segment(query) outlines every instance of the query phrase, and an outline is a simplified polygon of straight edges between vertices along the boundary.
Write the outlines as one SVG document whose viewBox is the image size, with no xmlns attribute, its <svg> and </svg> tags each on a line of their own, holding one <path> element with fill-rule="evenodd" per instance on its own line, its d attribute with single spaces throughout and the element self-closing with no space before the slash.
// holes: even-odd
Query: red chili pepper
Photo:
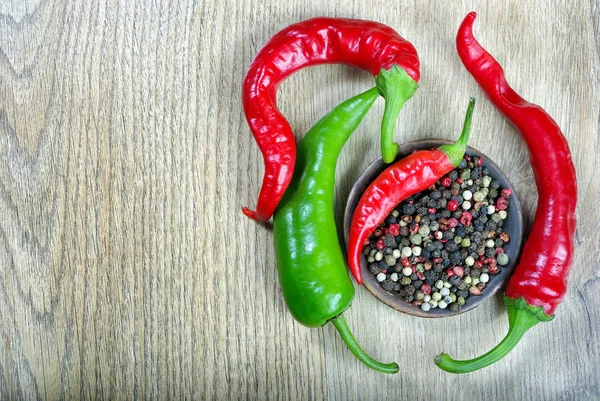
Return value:
<svg viewBox="0 0 600 401">
<path fill-rule="evenodd" d="M 361 245 L 400 202 L 408 197 L 429 187 L 454 168 L 459 165 L 465 151 L 470 129 L 472 115 L 475 99 L 471 97 L 462 133 L 458 141 L 451 145 L 442 145 L 439 149 L 418 151 L 393 164 L 377 177 L 363 193 L 354 212 L 349 235 L 348 250 L 349 267 L 358 284 L 363 283 L 360 269 Z"/>
<path fill-rule="evenodd" d="M 508 284 L 504 301 L 508 308 L 509 330 L 504 340 L 489 352 L 475 359 L 466 361 L 456 361 L 445 354 L 438 355 L 435 361 L 442 369 L 455 373 L 465 373 L 490 365 L 508 354 L 522 337 L 527 330 L 541 321 L 553 320 L 553 314 L 565 295 L 567 287 L 567 278 L 573 259 L 573 240 L 576 224 L 575 212 L 577 199 L 576 174 L 567 142 L 560 129 L 550 116 L 540 107 L 521 98 L 507 83 L 501 65 L 477 42 L 472 33 L 472 27 L 476 14 L 472 12 L 465 19 L 459 29 L 457 37 L 457 49 L 462 62 L 493 103 L 518 130 L 528 147 L 538 193 L 538 204 L 533 224 L 516 268 Z"/>
<path fill-rule="evenodd" d="M 373 21 L 320 17 L 303 21 L 289 26 L 273 36 L 259 52 L 251 64 L 244 81 L 242 91 L 243 106 L 247 121 L 264 157 L 265 171 L 256 212 L 245 207 L 241 210 L 248 216 L 258 221 L 265 221 L 270 218 L 289 184 L 293 175 L 296 156 L 296 146 L 293 132 L 288 122 L 278 109 L 276 103 L 276 95 L 279 84 L 293 73 L 305 67 L 323 64 L 342 63 L 365 70 L 376 76 L 376 82 L 379 92 L 386 100 L 381 132 L 382 150 L 385 162 L 391 162 L 396 155 L 397 146 L 393 141 L 393 131 L 396 119 L 403 104 L 413 95 L 420 77 L 418 56 L 414 47 L 390 27 Z"/>
</svg>

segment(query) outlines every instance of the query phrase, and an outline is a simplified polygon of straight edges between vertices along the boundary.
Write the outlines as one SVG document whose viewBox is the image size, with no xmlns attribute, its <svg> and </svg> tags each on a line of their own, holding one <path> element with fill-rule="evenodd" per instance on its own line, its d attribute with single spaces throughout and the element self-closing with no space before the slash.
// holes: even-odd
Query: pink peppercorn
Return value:
<svg viewBox="0 0 600 401">
<path fill-rule="evenodd" d="M 381 250 L 386 247 L 385 246 L 383 238 L 380 238 L 376 243 L 376 248 L 379 250 Z"/>
<path fill-rule="evenodd" d="M 447 204 L 447 206 L 446 206 L 449 211 L 455 211 L 459 206 L 458 202 L 455 200 L 450 200 Z"/>
<path fill-rule="evenodd" d="M 444 176 L 441 181 L 441 185 L 445 187 L 449 187 L 452 183 L 452 181 L 449 176 Z"/>
<path fill-rule="evenodd" d="M 454 275 L 455 274 L 453 270 L 451 269 L 447 269 L 446 272 L 447 276 L 450 277 Z"/>
<path fill-rule="evenodd" d="M 463 211 L 460 221 L 463 226 L 470 226 L 471 223 L 473 218 L 471 213 L 467 211 Z"/>
<path fill-rule="evenodd" d="M 481 295 L 481 290 L 476 287 L 470 287 L 469 289 L 469 293 L 476 296 Z"/>
<path fill-rule="evenodd" d="M 430 295 L 432 290 L 430 285 L 426 283 L 422 285 L 420 289 L 423 294 L 426 295 Z"/>
<path fill-rule="evenodd" d="M 509 203 L 507 198 L 500 197 L 497 201 L 495 206 L 496 210 L 504 210 L 508 208 Z"/>
<path fill-rule="evenodd" d="M 448 221 L 448 225 L 450 228 L 454 228 L 458 226 L 458 220 L 455 218 L 450 218 Z M 462 224 L 462 219 L 461 222 Z M 463 214 L 464 216 L 464 213 Z"/>
<path fill-rule="evenodd" d="M 509 198 L 512 193 L 512 190 L 509 188 L 504 188 L 501 192 L 501 196 L 504 198 Z"/>
<path fill-rule="evenodd" d="M 428 213 L 431 214 L 435 214 L 437 212 L 436 208 L 428 208 Z"/>
<path fill-rule="evenodd" d="M 409 260 L 407 260 L 409 259 L 405 257 L 401 259 L 401 265 L 405 267 L 409 267 L 411 265 Z"/>
<path fill-rule="evenodd" d="M 453 269 L 454 274 L 459 277 L 463 277 L 464 273 L 464 271 L 463 267 L 459 266 L 455 266 Z"/>
<path fill-rule="evenodd" d="M 388 233 L 394 236 L 398 236 L 400 233 L 399 225 L 397 224 L 391 224 L 388 228 Z"/>
</svg>

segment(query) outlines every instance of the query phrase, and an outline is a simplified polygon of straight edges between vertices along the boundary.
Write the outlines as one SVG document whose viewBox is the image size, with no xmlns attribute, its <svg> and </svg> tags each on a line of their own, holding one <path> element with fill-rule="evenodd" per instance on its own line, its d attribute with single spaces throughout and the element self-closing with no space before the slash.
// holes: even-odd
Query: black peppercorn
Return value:
<svg viewBox="0 0 600 401">
<path fill-rule="evenodd" d="M 453 239 L 455 235 L 451 230 L 447 230 L 442 233 L 442 239 L 447 241 Z"/>
<path fill-rule="evenodd" d="M 461 258 L 461 255 L 459 251 L 455 251 L 451 253 L 450 254 L 450 260 L 454 263 L 456 264 L 460 262 Z"/>
<path fill-rule="evenodd" d="M 485 228 L 487 228 L 489 230 L 495 230 L 497 229 L 497 225 L 492 219 L 485 224 Z"/>
<path fill-rule="evenodd" d="M 403 207 L 403 213 L 406 215 L 411 215 L 415 212 L 416 208 L 414 205 L 410 204 L 404 204 Z"/>
<path fill-rule="evenodd" d="M 384 245 L 388 247 L 395 247 L 397 244 L 394 236 L 390 234 L 387 234 L 384 238 Z"/>
<path fill-rule="evenodd" d="M 453 241 L 447 241 L 444 246 L 447 251 L 449 252 L 453 252 L 457 250 L 458 249 L 458 245 Z"/>
<path fill-rule="evenodd" d="M 379 273 L 380 273 L 381 269 L 379 267 L 377 263 L 373 263 L 369 264 L 369 268 L 368 266 L 370 272 L 375 275 Z"/>
</svg>

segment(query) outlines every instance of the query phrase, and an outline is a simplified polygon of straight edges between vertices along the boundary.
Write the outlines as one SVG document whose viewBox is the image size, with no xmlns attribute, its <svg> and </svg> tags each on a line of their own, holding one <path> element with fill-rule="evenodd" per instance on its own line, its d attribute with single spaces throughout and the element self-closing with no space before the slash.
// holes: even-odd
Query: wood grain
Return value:
<svg viewBox="0 0 600 401">
<path fill-rule="evenodd" d="M 398 2 L 346 0 L 336 2 L 255 0 L 107 1 L 0 0 L 0 399 L 152 399 L 345 400 L 390 399 L 599 400 L 600 325 L 600 224 L 596 204 L 600 198 L 597 176 L 600 126 L 600 5 L 598 1 Z M 423 67 L 419 91 L 401 112 L 396 139 L 456 138 L 469 95 L 479 97 L 470 144 L 495 160 L 515 186 L 530 225 L 537 200 L 525 147 L 515 130 L 495 111 L 460 63 L 454 48 L 454 36 L 461 19 L 472 9 L 479 11 L 475 35 L 504 65 L 509 80 L 524 97 L 544 107 L 563 128 L 574 156 L 580 194 L 575 260 L 567 296 L 554 322 L 533 328 L 510 356 L 487 369 L 457 377 L 437 370 L 431 359 L 442 350 L 462 359 L 478 355 L 497 343 L 508 327 L 500 296 L 460 317 L 431 321 L 403 315 L 377 302 L 364 288 L 358 288 L 355 302 L 346 316 L 360 344 L 377 358 L 396 361 L 403 367 L 399 375 L 385 376 L 367 369 L 352 357 L 333 328 L 308 329 L 296 323 L 288 313 L 278 285 L 270 229 L 247 220 L 239 211 L 242 205 L 254 206 L 263 176 L 262 158 L 245 122 L 240 103 L 241 80 L 251 59 L 271 35 L 290 23 L 316 15 L 345 16 L 378 20 L 395 28 L 418 48 Z M 299 72 L 283 84 L 278 94 L 280 106 L 299 138 L 325 111 L 374 83 L 368 75 L 342 66 L 321 66 Z M 336 214 L 341 223 L 344 202 L 356 177 L 379 153 L 377 126 L 383 109 L 380 101 L 345 147 L 337 169 Z"/>
</svg>

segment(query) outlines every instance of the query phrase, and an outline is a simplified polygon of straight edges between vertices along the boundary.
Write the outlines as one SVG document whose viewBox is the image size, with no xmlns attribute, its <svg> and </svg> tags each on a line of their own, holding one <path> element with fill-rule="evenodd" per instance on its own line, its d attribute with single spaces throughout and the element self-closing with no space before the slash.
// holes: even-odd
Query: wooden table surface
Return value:
<svg viewBox="0 0 600 401">
<path fill-rule="evenodd" d="M 598 207 L 600 9 L 599 1 L 419 1 L 299 0 L 101 1 L 1 0 L 0 13 L 0 400 L 21 399 L 394 400 L 600 400 L 600 284 Z M 527 99 L 544 107 L 563 129 L 572 150 L 580 190 L 575 257 L 567 294 L 553 322 L 534 327 L 508 357 L 488 368 L 461 377 L 446 373 L 434 366 L 433 357 L 442 350 L 462 359 L 482 354 L 498 342 L 507 331 L 507 315 L 499 294 L 475 310 L 453 318 L 429 320 L 404 315 L 380 303 L 361 286 L 346 317 L 360 344 L 377 359 L 398 361 L 402 372 L 388 376 L 367 369 L 351 355 L 331 325 L 311 330 L 295 322 L 287 310 L 278 283 L 271 230 L 242 216 L 241 205 L 255 206 L 263 172 L 263 159 L 244 119 L 240 99 L 242 79 L 251 59 L 272 34 L 290 23 L 320 15 L 373 19 L 392 26 L 415 45 L 422 63 L 420 89 L 401 111 L 395 135 L 398 142 L 427 138 L 457 138 L 469 96 L 478 97 L 470 144 L 490 156 L 507 173 L 524 208 L 526 225 L 531 224 L 537 198 L 524 142 L 485 97 L 456 56 L 454 37 L 462 18 L 472 9 L 479 12 L 474 31 L 479 40 L 504 64 L 509 81 Z M 344 66 L 323 66 L 303 70 L 286 81 L 279 90 L 279 105 L 299 138 L 329 109 L 374 84 L 371 75 Z M 378 126 L 384 102 L 379 101 L 344 149 L 338 165 L 335 214 L 340 221 L 347 196 L 357 176 L 379 153 Z"/>
</svg>

